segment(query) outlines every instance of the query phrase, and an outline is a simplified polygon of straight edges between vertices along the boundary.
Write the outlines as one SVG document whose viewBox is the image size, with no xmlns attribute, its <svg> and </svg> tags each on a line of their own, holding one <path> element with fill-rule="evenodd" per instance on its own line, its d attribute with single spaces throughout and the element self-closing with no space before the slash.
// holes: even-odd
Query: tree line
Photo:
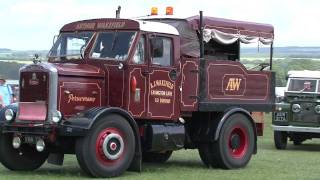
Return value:
<svg viewBox="0 0 320 180">
<path fill-rule="evenodd" d="M 287 58 L 289 59 L 277 59 L 273 61 L 273 69 L 276 73 L 276 86 L 285 86 L 286 84 L 286 76 L 288 71 L 293 70 L 320 70 L 320 61 L 316 60 L 308 59 L 293 59 Z M 7 79 L 18 79 L 19 77 L 19 70 L 24 64 L 12 62 L 1 62 L 0 60 L 0 75 L 4 76 Z M 262 62 L 261 60 L 256 60 L 258 61 L 242 61 L 242 63 L 246 64 L 250 63 L 251 64 L 258 64 Z M 267 60 L 264 62 L 268 62 Z"/>
</svg>

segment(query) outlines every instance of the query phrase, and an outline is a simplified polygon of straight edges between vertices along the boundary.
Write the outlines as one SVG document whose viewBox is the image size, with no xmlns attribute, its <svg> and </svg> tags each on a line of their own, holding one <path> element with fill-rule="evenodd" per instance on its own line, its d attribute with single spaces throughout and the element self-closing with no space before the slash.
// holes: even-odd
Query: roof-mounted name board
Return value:
<svg viewBox="0 0 320 180">
<path fill-rule="evenodd" d="M 95 19 L 91 20 L 88 20 L 75 22 L 67 24 L 60 30 L 63 31 L 83 31 L 90 30 L 88 31 L 96 30 L 100 30 L 119 29 L 139 29 L 139 23 L 133 20 L 123 19 Z"/>
</svg>

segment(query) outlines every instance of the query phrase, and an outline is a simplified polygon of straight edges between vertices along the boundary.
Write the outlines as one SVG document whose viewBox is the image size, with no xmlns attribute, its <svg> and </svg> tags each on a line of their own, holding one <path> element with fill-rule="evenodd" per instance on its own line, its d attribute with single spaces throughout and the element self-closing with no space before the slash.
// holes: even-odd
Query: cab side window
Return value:
<svg viewBox="0 0 320 180">
<path fill-rule="evenodd" d="M 152 64 L 163 66 L 168 66 L 172 65 L 173 60 L 173 52 L 172 39 L 167 37 L 155 37 L 151 39 L 151 48 Z"/>
<path fill-rule="evenodd" d="M 140 38 L 138 43 L 137 46 L 136 50 L 134 54 L 133 61 L 136 64 L 144 64 L 145 60 L 145 40 L 144 36 L 140 36 L 142 37 Z"/>
</svg>

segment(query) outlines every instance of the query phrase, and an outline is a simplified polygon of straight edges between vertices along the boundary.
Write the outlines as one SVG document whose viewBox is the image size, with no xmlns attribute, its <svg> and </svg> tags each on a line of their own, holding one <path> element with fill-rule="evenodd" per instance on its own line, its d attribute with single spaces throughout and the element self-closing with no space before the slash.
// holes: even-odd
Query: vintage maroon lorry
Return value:
<svg viewBox="0 0 320 180">
<path fill-rule="evenodd" d="M 121 175 L 126 170 L 141 171 L 141 162 L 166 162 L 174 150 L 185 149 L 198 149 L 201 159 L 206 166 L 217 167 L 228 169 L 245 167 L 257 149 L 257 136 L 262 132 L 262 124 L 256 123 L 252 117 L 252 112 L 272 112 L 275 96 L 274 89 L 275 83 L 274 72 L 262 70 L 248 70 L 240 61 L 240 44 L 253 42 L 270 45 L 270 70 L 272 63 L 272 46 L 275 32 L 271 25 L 230 20 L 204 16 L 200 15 L 182 19 L 165 16 L 150 16 L 138 19 L 96 19 L 73 22 L 62 27 L 60 34 L 49 53 L 47 62 L 37 61 L 20 69 L 20 102 L 7 107 L 1 118 L 2 122 L 0 140 L 0 162 L 10 170 L 33 170 L 39 168 L 47 159 L 49 163 L 62 165 L 64 154 L 75 154 L 83 171 L 95 177 L 109 177 Z"/>
</svg>

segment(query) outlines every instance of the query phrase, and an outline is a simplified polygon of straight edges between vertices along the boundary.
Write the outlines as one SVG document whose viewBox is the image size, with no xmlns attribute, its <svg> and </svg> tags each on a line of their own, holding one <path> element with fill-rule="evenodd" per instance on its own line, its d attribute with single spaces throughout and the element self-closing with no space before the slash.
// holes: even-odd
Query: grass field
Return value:
<svg viewBox="0 0 320 180">
<path fill-rule="evenodd" d="M 252 158 L 247 167 L 243 169 L 233 170 L 208 169 L 204 166 L 199 158 L 197 150 L 183 150 L 175 152 L 169 161 L 164 164 L 143 164 L 143 169 L 142 173 L 128 172 L 114 179 L 134 179 L 138 180 L 167 179 L 191 179 L 195 180 L 206 179 L 246 179 L 279 179 L 283 180 L 288 179 L 320 179 L 320 141 L 316 139 L 306 141 L 300 146 L 295 146 L 289 143 L 287 150 L 275 150 L 273 143 L 273 133 L 270 125 L 271 119 L 267 118 L 265 126 L 265 133 L 263 137 L 259 137 L 258 142 L 258 153 Z M 0 179 L 12 179 L 35 180 L 39 179 L 43 180 L 58 179 L 89 179 L 80 169 L 74 156 L 66 156 L 64 167 L 62 167 L 46 164 L 38 170 L 33 172 L 17 172 L 9 171 L 0 165 Z"/>
</svg>

